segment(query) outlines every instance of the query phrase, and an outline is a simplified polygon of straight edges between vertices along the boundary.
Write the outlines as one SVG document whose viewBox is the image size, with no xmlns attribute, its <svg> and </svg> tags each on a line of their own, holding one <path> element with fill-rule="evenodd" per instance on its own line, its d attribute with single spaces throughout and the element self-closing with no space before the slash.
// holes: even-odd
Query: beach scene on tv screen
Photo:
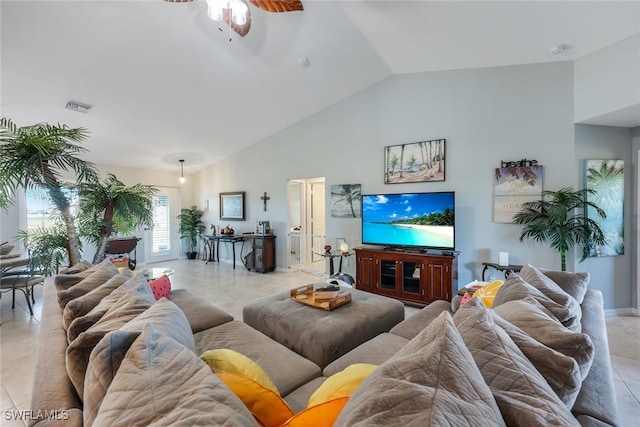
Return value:
<svg viewBox="0 0 640 427">
<path fill-rule="evenodd" d="M 454 224 L 455 218 L 453 193 L 415 193 L 409 194 L 363 195 L 362 205 L 363 215 L 362 239 L 363 243 L 387 245 L 434 247 L 441 248 L 454 248 Z"/>
</svg>

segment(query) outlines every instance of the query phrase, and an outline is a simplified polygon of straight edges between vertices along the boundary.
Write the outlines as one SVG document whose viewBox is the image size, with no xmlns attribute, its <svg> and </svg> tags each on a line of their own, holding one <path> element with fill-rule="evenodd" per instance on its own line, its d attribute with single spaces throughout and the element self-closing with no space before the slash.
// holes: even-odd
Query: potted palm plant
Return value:
<svg viewBox="0 0 640 427">
<path fill-rule="evenodd" d="M 602 245 L 606 240 L 598 222 L 586 216 L 586 208 L 591 207 L 599 218 L 606 219 L 606 213 L 594 203 L 587 200 L 586 195 L 594 192 L 588 189 L 576 190 L 566 187 L 556 191 L 543 191 L 541 200 L 524 203 L 520 211 L 514 215 L 513 222 L 524 226 L 519 238 L 521 242 L 527 239 L 548 243 L 552 249 L 557 249 L 560 253 L 562 271 L 566 271 L 566 252 L 578 243 L 582 246 L 581 262 L 588 256 L 590 247 L 595 244 Z"/>
<path fill-rule="evenodd" d="M 96 252 L 93 259 L 94 264 L 103 260 L 109 239 L 115 231 L 126 235 L 143 226 L 150 227 L 153 223 L 153 212 L 152 197 L 154 193 L 158 191 L 155 187 L 138 183 L 132 186 L 128 187 L 111 173 L 102 183 L 98 181 L 79 184 L 80 205 L 79 223 L 84 236 L 96 245 Z"/>
<path fill-rule="evenodd" d="M 191 206 L 190 208 L 181 208 L 181 214 L 176 217 L 180 220 L 179 231 L 181 238 L 187 239 L 189 243 L 189 250 L 187 253 L 187 259 L 195 259 L 197 255 L 198 238 L 205 232 L 205 225 L 202 219 L 204 212 L 195 206 Z"/>
</svg>

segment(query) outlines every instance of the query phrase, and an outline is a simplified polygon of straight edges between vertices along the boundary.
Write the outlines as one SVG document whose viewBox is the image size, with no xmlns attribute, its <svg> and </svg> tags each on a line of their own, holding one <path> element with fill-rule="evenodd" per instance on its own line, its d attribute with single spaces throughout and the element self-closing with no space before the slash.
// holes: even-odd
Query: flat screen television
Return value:
<svg viewBox="0 0 640 427">
<path fill-rule="evenodd" d="M 383 194 L 370 194 L 362 196 L 362 243 L 366 244 L 405 248 L 455 250 L 455 192 L 423 192 L 417 193 Z"/>
</svg>

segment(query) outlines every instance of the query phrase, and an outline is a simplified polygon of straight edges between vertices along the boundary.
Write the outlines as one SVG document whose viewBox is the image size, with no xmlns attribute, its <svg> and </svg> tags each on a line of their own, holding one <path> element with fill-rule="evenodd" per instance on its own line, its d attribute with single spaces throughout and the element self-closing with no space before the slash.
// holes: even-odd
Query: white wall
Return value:
<svg viewBox="0 0 640 427">
<path fill-rule="evenodd" d="M 575 122 L 577 123 L 612 112 L 640 104 L 640 33 L 578 59 L 575 62 Z"/>
<path fill-rule="evenodd" d="M 573 113 L 573 64 L 557 63 L 402 75 L 394 76 L 272 136 L 253 146 L 199 173 L 197 198 L 207 197 L 216 200 L 208 220 L 218 223 L 217 198 L 220 191 L 247 191 L 247 222 L 233 225 L 240 231 L 251 231 L 255 219 L 270 219 L 277 235 L 277 266 L 285 267 L 286 209 L 286 181 L 292 178 L 326 176 L 327 192 L 332 184 L 362 183 L 362 193 L 416 191 L 456 191 L 457 249 L 461 251 L 459 266 L 459 285 L 480 277 L 482 261 L 497 262 L 498 251 L 509 251 L 511 263 L 530 263 L 547 268 L 560 268 L 560 256 L 543 245 L 519 242 L 519 226 L 492 223 L 493 175 L 501 160 L 536 159 L 544 168 L 544 189 L 558 189 L 564 186 L 579 187 L 582 183 L 576 158 Z M 393 185 L 383 183 L 383 146 L 437 138 L 447 138 L 446 182 Z M 360 219 L 331 218 L 327 207 L 327 238 L 330 242 L 345 236 L 352 246 L 360 242 Z M 262 212 L 261 194 L 266 190 L 271 197 L 267 213 Z M 605 295 L 607 307 L 613 307 L 614 295 Z M 571 258 L 568 268 L 575 269 L 575 262 Z M 276 100 L 268 108 L 278 108 Z M 353 274 L 353 260 L 348 270 Z"/>
</svg>

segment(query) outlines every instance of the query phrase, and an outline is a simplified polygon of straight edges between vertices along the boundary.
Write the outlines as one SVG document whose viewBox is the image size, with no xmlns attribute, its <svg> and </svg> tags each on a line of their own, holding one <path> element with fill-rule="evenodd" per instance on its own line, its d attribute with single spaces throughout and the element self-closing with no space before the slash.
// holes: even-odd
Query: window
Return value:
<svg viewBox="0 0 640 427">
<path fill-rule="evenodd" d="M 152 244 L 152 252 L 154 254 L 168 251 L 171 249 L 170 220 L 170 199 L 168 195 L 153 195 L 153 215 Z"/>
<path fill-rule="evenodd" d="M 39 188 L 35 189 L 29 189 L 25 190 L 26 200 L 27 231 L 32 231 L 39 227 L 49 227 L 54 224 L 56 215 L 58 214 L 57 210 L 50 198 L 47 190 Z M 71 199 L 71 209 L 72 215 L 76 213 L 79 198 L 76 191 L 71 189 L 63 189 L 64 193 Z"/>
</svg>

